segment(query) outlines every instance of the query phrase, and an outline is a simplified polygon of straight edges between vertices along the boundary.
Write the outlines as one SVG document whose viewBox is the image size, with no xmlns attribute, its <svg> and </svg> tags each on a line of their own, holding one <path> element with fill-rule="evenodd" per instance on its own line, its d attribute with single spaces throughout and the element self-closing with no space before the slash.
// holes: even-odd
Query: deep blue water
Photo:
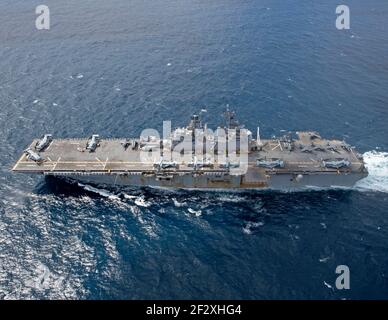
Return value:
<svg viewBox="0 0 388 320">
<path fill-rule="evenodd" d="M 2 0 L 0 8 L 0 299 L 28 298 L 95 299 L 197 298 L 211 299 L 388 298 L 388 103 L 388 2 L 383 0 L 346 1 L 351 11 L 351 30 L 339 31 L 335 27 L 337 1 L 201 0 L 106 0 L 45 0 L 51 11 L 51 31 L 35 30 L 35 0 Z M 253 130 L 260 124 L 262 135 L 269 136 L 285 130 L 313 129 L 328 137 L 344 138 L 365 154 L 372 176 L 351 190 L 330 190 L 289 193 L 161 191 L 149 189 L 98 190 L 66 184 L 55 180 L 12 174 L 9 169 L 32 138 L 49 132 L 58 137 L 77 137 L 97 133 L 105 137 L 138 136 L 143 128 L 161 128 L 162 120 L 172 120 L 176 126 L 185 124 L 190 114 L 206 106 L 209 125 L 217 125 L 227 104 L 236 110 L 241 121 Z M 350 290 L 335 290 L 335 267 L 341 263 L 350 267 Z"/>
</svg>

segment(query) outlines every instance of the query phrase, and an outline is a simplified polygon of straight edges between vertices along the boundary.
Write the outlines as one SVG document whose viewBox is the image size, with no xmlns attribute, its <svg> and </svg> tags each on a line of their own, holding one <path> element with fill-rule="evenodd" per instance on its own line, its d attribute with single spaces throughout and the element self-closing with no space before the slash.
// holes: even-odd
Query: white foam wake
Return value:
<svg viewBox="0 0 388 320">
<path fill-rule="evenodd" d="M 120 198 L 116 195 L 108 191 L 108 190 L 96 188 L 89 185 L 81 184 L 83 183 L 78 183 L 78 187 L 79 186 L 85 190 L 89 191 L 90 192 L 96 193 L 104 197 L 108 198 L 112 200 L 120 200 Z"/>
<path fill-rule="evenodd" d="M 356 184 L 356 189 L 366 190 L 379 191 L 384 192 L 388 192 L 388 152 L 369 151 L 363 154 L 365 165 L 368 170 L 368 177 L 361 180 Z"/>
</svg>

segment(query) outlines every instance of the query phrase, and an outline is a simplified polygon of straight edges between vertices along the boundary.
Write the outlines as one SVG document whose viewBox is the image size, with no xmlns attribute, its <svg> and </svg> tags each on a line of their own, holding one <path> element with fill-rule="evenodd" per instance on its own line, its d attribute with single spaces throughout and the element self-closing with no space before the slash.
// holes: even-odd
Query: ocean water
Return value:
<svg viewBox="0 0 388 320">
<path fill-rule="evenodd" d="M 201 0 L 186 1 L 178 0 L 45 1 L 51 12 L 51 30 L 42 32 L 35 29 L 35 8 L 40 1 L 24 0 L 2 0 L 0 7 L 0 299 L 333 299 L 388 298 L 388 11 L 387 0 L 347 1 L 351 14 L 351 30 L 335 29 L 337 1 Z M 323 136 L 345 139 L 363 153 L 371 175 L 349 190 L 315 190 L 293 193 L 265 192 L 224 192 L 175 191 L 132 188 L 105 190 L 95 186 L 67 184 L 56 180 L 10 173 L 10 168 L 33 138 L 49 132 L 58 137 L 78 137 L 98 133 L 104 137 L 138 136 L 143 128 L 161 129 L 163 120 L 172 120 L 174 126 L 184 125 L 191 113 L 207 107 L 206 119 L 212 127 L 220 123 L 219 115 L 228 104 L 237 111 L 240 121 L 253 130 L 259 124 L 263 137 L 278 134 L 283 130 L 317 129 Z M 336 290 L 336 266 L 344 264 L 350 268 L 350 290 Z"/>
</svg>

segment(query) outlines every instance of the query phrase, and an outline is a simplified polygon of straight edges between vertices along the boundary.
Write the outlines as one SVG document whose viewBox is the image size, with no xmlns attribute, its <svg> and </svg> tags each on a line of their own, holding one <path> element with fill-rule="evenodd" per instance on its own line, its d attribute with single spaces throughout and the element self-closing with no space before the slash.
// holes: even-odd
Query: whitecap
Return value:
<svg viewBox="0 0 388 320">
<path fill-rule="evenodd" d="M 192 214 L 193 214 L 198 217 L 202 215 L 202 211 L 200 210 L 195 210 L 191 208 L 188 208 L 188 212 Z"/>
<path fill-rule="evenodd" d="M 226 195 L 220 196 L 216 199 L 223 202 L 228 202 L 237 203 L 242 202 L 247 200 L 247 198 L 246 197 L 231 195 L 233 194 L 230 194 Z"/>
<path fill-rule="evenodd" d="M 132 200 L 132 199 L 136 199 L 137 197 L 137 196 L 125 194 L 123 193 L 124 198 Z"/>
<path fill-rule="evenodd" d="M 251 234 L 253 229 L 256 228 L 257 228 L 264 225 L 264 222 L 248 222 L 246 226 L 244 227 L 243 228 L 243 232 L 247 234 Z"/>
<path fill-rule="evenodd" d="M 182 207 L 187 205 L 187 203 L 183 202 L 179 202 L 176 198 L 172 198 L 173 202 L 176 208 L 177 207 Z"/>
<path fill-rule="evenodd" d="M 244 227 L 243 228 L 243 232 L 247 234 L 251 234 L 253 232 L 246 226 Z"/>
<path fill-rule="evenodd" d="M 329 255 L 328 257 L 320 258 L 319 261 L 320 262 L 324 263 L 325 262 L 329 260 L 330 259 Z"/>
<path fill-rule="evenodd" d="M 150 203 L 146 201 L 145 200 L 143 197 L 139 197 L 137 198 L 136 198 L 134 202 L 135 202 L 136 205 L 144 207 L 148 207 L 151 206 L 151 203 Z"/>
</svg>

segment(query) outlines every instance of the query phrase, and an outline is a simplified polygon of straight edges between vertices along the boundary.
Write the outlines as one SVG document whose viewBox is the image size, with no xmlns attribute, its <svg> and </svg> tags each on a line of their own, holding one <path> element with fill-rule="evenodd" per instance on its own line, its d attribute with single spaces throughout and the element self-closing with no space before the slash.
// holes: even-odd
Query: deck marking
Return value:
<svg viewBox="0 0 388 320">
<path fill-rule="evenodd" d="M 19 159 L 14 166 L 12 170 L 15 170 L 16 168 L 19 164 L 23 158 L 25 158 L 26 155 L 24 153 Z"/>
<path fill-rule="evenodd" d="M 281 145 L 281 143 L 278 139 L 279 146 L 282 152 L 283 152 L 283 149 Z"/>
<path fill-rule="evenodd" d="M 58 157 L 57 161 L 56 161 L 51 169 L 51 171 L 54 171 L 57 165 L 61 158 L 62 157 Z"/>
<path fill-rule="evenodd" d="M 99 162 L 93 161 L 61 161 L 61 164 L 99 164 L 100 166 L 104 164 L 103 162 L 97 163 Z M 109 161 L 106 163 L 111 164 L 132 164 L 137 165 L 135 164 L 146 165 L 153 165 L 153 163 L 143 163 L 139 161 L 125 162 L 127 161 Z M 20 161 L 20 163 L 25 164 L 31 163 L 28 161 Z"/>
<path fill-rule="evenodd" d="M 276 146 L 272 148 L 272 151 L 279 147 L 281 147 L 280 144 L 279 140 L 277 145 L 274 145 Z"/>
<path fill-rule="evenodd" d="M 350 148 L 351 151 L 353 155 L 356 159 L 358 159 L 353 150 L 353 148 Z"/>
<path fill-rule="evenodd" d="M 105 162 L 103 166 L 104 171 L 108 162 L 108 157 L 107 157 Z"/>
<path fill-rule="evenodd" d="M 51 141 L 51 142 L 45 150 L 46 151 L 48 151 L 53 143 L 55 142 L 53 141 Z"/>
</svg>

